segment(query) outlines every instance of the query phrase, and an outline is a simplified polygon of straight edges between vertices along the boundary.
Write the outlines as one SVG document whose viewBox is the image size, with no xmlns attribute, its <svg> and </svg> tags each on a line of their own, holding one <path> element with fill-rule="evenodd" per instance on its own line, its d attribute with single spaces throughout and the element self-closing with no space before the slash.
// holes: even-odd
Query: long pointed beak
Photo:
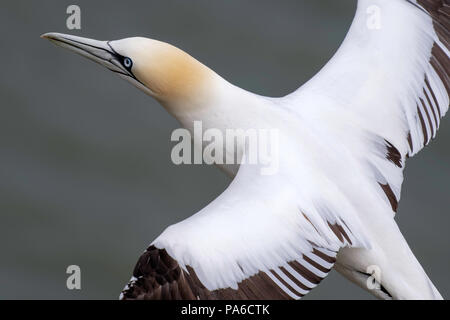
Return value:
<svg viewBox="0 0 450 320">
<path fill-rule="evenodd" d="M 112 71 L 132 78 L 136 80 L 133 74 L 124 67 L 120 61 L 124 58 L 116 52 L 110 45 L 109 41 L 102 41 L 64 34 L 58 33 L 48 33 L 41 35 L 41 37 L 49 40 L 60 47 L 66 48 L 100 64 Z"/>
</svg>

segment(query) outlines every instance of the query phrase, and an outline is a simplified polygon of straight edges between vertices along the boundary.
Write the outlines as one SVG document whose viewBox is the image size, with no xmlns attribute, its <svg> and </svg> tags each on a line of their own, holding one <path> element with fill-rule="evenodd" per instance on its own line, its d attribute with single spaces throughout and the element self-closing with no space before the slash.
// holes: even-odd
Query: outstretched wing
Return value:
<svg viewBox="0 0 450 320">
<path fill-rule="evenodd" d="M 284 98 L 291 108 L 302 115 L 306 119 L 313 119 L 322 122 L 322 129 L 325 135 L 334 136 L 342 148 L 355 156 L 367 166 L 366 177 L 379 186 L 392 210 L 396 213 L 401 190 L 405 160 L 418 152 L 434 138 L 441 123 L 441 119 L 449 108 L 450 77 L 449 45 L 450 11 L 449 0 L 359 0 L 356 15 L 350 30 L 341 47 L 330 62 L 313 78 L 298 90 Z"/>
<path fill-rule="evenodd" d="M 308 255 L 304 255 L 300 261 L 290 261 L 276 268 L 259 272 L 242 280 L 236 288 L 207 289 L 199 279 L 194 269 L 188 266 L 185 271 L 164 249 L 159 249 L 152 245 L 144 253 L 140 258 L 134 270 L 132 279 L 122 293 L 121 299 L 126 300 L 142 299 L 147 300 L 234 300 L 259 299 L 268 300 L 297 299 L 303 296 L 316 286 L 328 275 L 336 260 L 336 252 L 329 251 L 324 249 L 313 249 Z"/>
<path fill-rule="evenodd" d="M 291 155 L 280 167 L 284 171 L 274 176 L 263 176 L 257 172 L 257 166 L 243 165 L 231 185 L 220 197 L 194 216 L 168 228 L 142 255 L 135 269 L 133 278 L 122 293 L 122 299 L 221 299 L 262 298 L 266 299 L 299 298 L 319 283 L 329 272 L 339 249 L 345 246 L 368 247 L 368 241 L 364 237 L 364 228 L 359 220 L 368 205 L 373 212 L 396 210 L 402 182 L 405 159 L 421 150 L 434 136 L 449 105 L 449 12 L 447 0 L 359 0 L 357 14 L 345 41 L 335 56 L 319 74 L 294 93 L 282 99 L 280 105 L 300 114 L 304 125 L 297 137 L 302 140 L 281 154 Z"/>
<path fill-rule="evenodd" d="M 134 270 L 133 277 L 122 293 L 121 299 L 299 299 L 320 283 L 327 275 L 334 264 L 338 250 L 345 246 L 364 246 L 358 234 L 354 217 L 335 214 L 325 208 L 331 208 L 331 204 L 324 203 L 316 204 L 315 208 L 300 200 L 297 187 L 283 179 L 284 173 L 268 176 L 259 174 L 257 165 L 242 165 L 236 177 L 226 191 L 208 206 L 195 215 L 166 229 L 141 256 Z M 311 208 L 306 210 L 300 208 Z"/>
</svg>

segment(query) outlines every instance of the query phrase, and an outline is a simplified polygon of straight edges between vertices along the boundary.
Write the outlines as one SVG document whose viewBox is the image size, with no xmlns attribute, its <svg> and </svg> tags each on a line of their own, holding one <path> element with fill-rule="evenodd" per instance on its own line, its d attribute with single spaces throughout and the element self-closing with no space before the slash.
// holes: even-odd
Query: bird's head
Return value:
<svg viewBox="0 0 450 320">
<path fill-rule="evenodd" d="M 218 76 L 210 69 L 183 51 L 169 44 L 159 41 L 141 37 L 128 38 L 114 41 L 101 41 L 57 33 L 48 33 L 41 36 L 60 46 L 66 48 L 100 64 L 119 75 L 159 101 L 171 111 L 176 112 L 179 104 L 194 108 L 201 104 L 212 90 L 205 86 L 210 86 Z"/>
</svg>

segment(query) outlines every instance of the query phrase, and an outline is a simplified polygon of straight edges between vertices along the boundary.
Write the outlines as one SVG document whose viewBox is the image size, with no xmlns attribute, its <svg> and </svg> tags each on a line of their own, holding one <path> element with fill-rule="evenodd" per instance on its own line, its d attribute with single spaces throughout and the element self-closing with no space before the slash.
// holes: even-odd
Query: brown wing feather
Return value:
<svg viewBox="0 0 450 320">
<path fill-rule="evenodd" d="M 424 138 L 423 145 L 427 145 L 435 136 L 440 124 L 440 120 L 449 106 L 439 105 L 435 92 L 436 88 L 433 88 L 427 76 L 424 77 L 423 93 L 419 99 L 417 107 L 417 112 L 422 128 Z M 417 4 L 419 5 L 432 17 L 434 29 L 441 43 L 445 46 L 447 50 L 450 50 L 450 0 L 417 0 Z M 450 58 L 436 42 L 431 51 L 431 57 L 429 63 L 441 80 L 448 95 L 450 96 Z M 428 135 L 426 125 L 431 129 L 431 135 Z"/>
<path fill-rule="evenodd" d="M 151 245 L 139 259 L 133 273 L 133 278 L 122 292 L 121 299 L 126 300 L 231 300 L 259 299 L 270 300 L 292 299 L 286 292 L 277 285 L 269 275 L 262 271 L 246 279 L 240 283 L 237 290 L 228 288 L 211 291 L 205 288 L 192 268 L 188 266 L 186 272 L 182 270 L 176 261 L 168 255 L 165 249 L 158 249 Z M 323 278 L 309 270 L 294 260 L 288 264 L 301 276 L 315 284 L 320 283 Z M 293 276 L 282 266 L 280 270 L 293 282 L 307 292 L 312 289 Z M 335 254 L 328 255 L 320 251 L 315 250 L 311 253 L 326 262 L 335 263 Z M 277 278 L 279 282 L 300 297 L 304 295 L 295 290 L 287 281 L 271 270 L 271 276 Z M 327 274 L 330 270 L 325 268 L 318 263 L 305 256 L 304 260 L 312 266 Z"/>
</svg>

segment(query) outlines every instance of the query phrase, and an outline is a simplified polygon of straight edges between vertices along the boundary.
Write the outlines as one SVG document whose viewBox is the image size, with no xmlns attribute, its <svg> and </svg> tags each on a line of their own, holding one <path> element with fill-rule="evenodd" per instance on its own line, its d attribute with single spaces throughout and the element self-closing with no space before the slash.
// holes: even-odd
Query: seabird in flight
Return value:
<svg viewBox="0 0 450 320">
<path fill-rule="evenodd" d="M 332 268 L 381 299 L 443 299 L 409 248 L 394 219 L 400 197 L 406 160 L 417 153 L 434 138 L 449 106 L 450 73 L 449 52 L 450 0 L 359 0 L 354 21 L 340 49 L 319 73 L 293 93 L 281 98 L 272 98 L 256 95 L 233 85 L 185 52 L 166 43 L 141 37 L 110 41 L 100 41 L 56 33 L 46 33 L 43 37 L 101 64 L 156 99 L 188 130 L 192 130 L 194 121 L 202 121 L 204 128 L 231 129 L 277 128 L 279 132 L 279 168 L 277 174 L 261 175 L 259 165 L 243 164 L 223 168 L 235 178 L 228 188 L 215 200 L 195 215 L 166 229 L 139 258 L 131 280 L 121 294 L 121 299 L 299 299 L 320 283 Z M 378 268 L 380 285 L 374 288 L 368 287 L 372 267 Z M 240 144 L 241 154 L 247 152 L 245 144 Z M 373 14 L 378 14 L 378 21 L 373 21 Z"/>
</svg>

